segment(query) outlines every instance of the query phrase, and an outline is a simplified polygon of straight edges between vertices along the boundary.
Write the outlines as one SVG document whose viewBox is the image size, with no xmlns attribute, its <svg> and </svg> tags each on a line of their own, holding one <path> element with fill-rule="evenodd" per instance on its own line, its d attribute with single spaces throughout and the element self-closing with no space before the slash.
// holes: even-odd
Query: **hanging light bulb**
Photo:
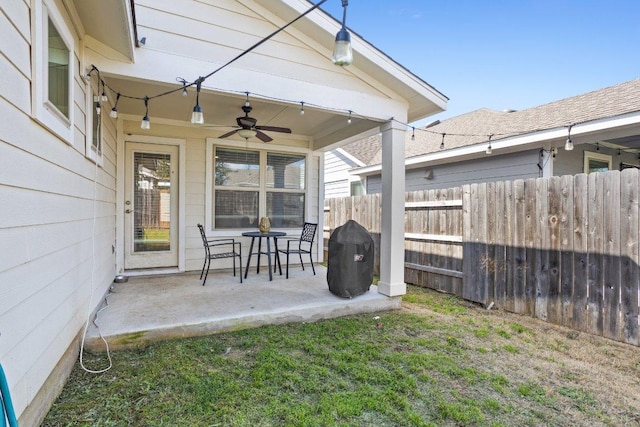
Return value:
<svg viewBox="0 0 640 427">
<path fill-rule="evenodd" d="M 247 90 L 247 92 L 245 92 L 246 96 L 246 98 L 244 106 L 246 107 L 250 107 L 251 105 L 250 106 L 249 95 L 250 94 Z"/>
<path fill-rule="evenodd" d="M 140 125 L 141 129 L 148 130 L 150 129 L 150 120 L 148 114 L 148 102 L 149 98 L 145 96 L 144 100 L 145 108 L 145 115 L 142 120 Z"/>
<path fill-rule="evenodd" d="M 568 137 L 565 143 L 564 149 L 567 151 L 570 151 L 574 149 L 574 145 L 571 139 L 571 129 L 573 125 L 570 125 L 568 128 Z"/>
<path fill-rule="evenodd" d="M 347 122 L 349 124 L 351 124 L 352 120 L 352 112 L 353 111 L 349 110 L 349 114 Z"/>
<path fill-rule="evenodd" d="M 176 80 L 180 83 L 181 83 L 183 87 L 182 90 L 182 96 L 184 97 L 188 96 L 187 86 L 187 82 L 184 78 L 180 77 L 177 77 Z"/>
<path fill-rule="evenodd" d="M 491 155 L 492 154 L 492 150 L 491 139 L 493 135 L 492 133 L 491 135 L 489 135 L 488 141 L 489 143 L 485 151 L 485 152 L 487 155 Z"/>
<path fill-rule="evenodd" d="M 342 26 L 336 35 L 332 58 L 333 64 L 340 66 L 349 66 L 353 61 L 353 56 L 350 35 L 345 26 L 348 0 L 342 0 L 343 14 Z"/>
<path fill-rule="evenodd" d="M 120 93 L 117 93 L 116 96 L 116 101 L 113 108 L 111 110 L 109 114 L 110 117 L 115 119 L 116 117 L 117 119 L 118 115 L 117 107 L 120 96 L 121 96 Z"/>
<path fill-rule="evenodd" d="M 100 80 L 100 82 L 102 86 L 102 90 L 101 97 L 100 101 L 105 102 L 109 101 L 108 100 L 108 98 L 105 92 L 105 84 L 103 80 Z"/>
<path fill-rule="evenodd" d="M 301 106 L 300 115 L 304 115 L 305 114 L 304 107 L 304 102 L 300 102 Z"/>
<path fill-rule="evenodd" d="M 96 114 L 99 115 L 101 114 L 101 106 L 100 102 L 96 102 L 95 104 Z"/>
<path fill-rule="evenodd" d="M 442 134 L 442 140 L 439 148 L 441 149 L 439 150 L 444 150 L 445 146 L 444 143 L 445 135 L 447 134 L 443 133 Z"/>
<path fill-rule="evenodd" d="M 200 125 L 204 124 L 204 120 L 202 108 L 199 104 L 199 96 L 201 88 L 201 85 L 205 78 L 200 77 L 196 82 L 196 105 L 194 106 L 191 118 L 191 123 Z"/>
<path fill-rule="evenodd" d="M 412 127 L 412 130 L 411 141 L 415 141 L 415 127 Z"/>
</svg>

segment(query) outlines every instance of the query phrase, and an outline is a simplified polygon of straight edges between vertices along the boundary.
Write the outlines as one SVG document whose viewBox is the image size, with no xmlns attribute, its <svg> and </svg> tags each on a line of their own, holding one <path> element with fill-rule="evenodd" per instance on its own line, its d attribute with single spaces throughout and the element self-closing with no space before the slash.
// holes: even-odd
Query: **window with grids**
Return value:
<svg viewBox="0 0 640 427">
<path fill-rule="evenodd" d="M 217 229 L 248 228 L 257 228 L 259 219 L 263 216 L 269 217 L 272 227 L 284 228 L 291 227 L 300 227 L 304 222 L 306 191 L 306 160 L 305 155 L 268 152 L 264 151 L 216 147 L 214 154 L 214 204 L 213 227 Z"/>
</svg>

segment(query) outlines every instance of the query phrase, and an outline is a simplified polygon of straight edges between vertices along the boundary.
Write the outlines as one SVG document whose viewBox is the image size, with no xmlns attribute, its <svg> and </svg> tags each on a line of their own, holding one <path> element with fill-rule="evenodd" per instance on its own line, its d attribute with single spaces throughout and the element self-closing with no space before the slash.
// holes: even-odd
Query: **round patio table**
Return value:
<svg viewBox="0 0 640 427">
<path fill-rule="evenodd" d="M 241 236 L 252 237 L 247 263 L 246 265 L 244 278 L 247 278 L 248 271 L 250 264 L 251 258 L 254 254 L 253 250 L 255 239 L 258 238 L 257 265 L 256 273 L 259 274 L 260 262 L 260 255 L 263 254 L 267 255 L 268 262 L 269 280 L 272 281 L 271 256 L 271 249 L 270 238 L 273 238 L 275 249 L 275 264 L 280 267 L 280 274 L 282 274 L 281 269 L 277 246 L 277 238 L 280 237 L 286 236 L 286 232 L 271 231 L 264 233 L 257 231 L 253 231 L 251 232 L 243 232 Z M 261 244 L 264 237 L 266 240 L 266 251 L 262 251 Z"/>
</svg>

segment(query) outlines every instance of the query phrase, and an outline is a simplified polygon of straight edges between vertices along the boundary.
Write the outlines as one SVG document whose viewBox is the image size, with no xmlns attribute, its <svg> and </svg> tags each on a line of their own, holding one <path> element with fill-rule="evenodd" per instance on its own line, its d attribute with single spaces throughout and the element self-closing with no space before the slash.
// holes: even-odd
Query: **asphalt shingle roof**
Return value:
<svg viewBox="0 0 640 427">
<path fill-rule="evenodd" d="M 492 140 L 543 130 L 552 129 L 625 114 L 640 111 L 640 78 L 598 90 L 519 111 L 500 111 L 481 109 L 445 120 L 438 124 L 427 128 L 415 128 L 415 140 L 411 141 L 411 131 L 407 132 L 405 148 L 407 158 L 439 151 L 444 134 L 445 149 L 461 147 L 488 141 L 489 135 L 493 135 Z M 379 134 L 347 145 L 343 149 L 361 160 L 367 165 L 376 165 L 381 163 L 381 139 Z"/>
</svg>

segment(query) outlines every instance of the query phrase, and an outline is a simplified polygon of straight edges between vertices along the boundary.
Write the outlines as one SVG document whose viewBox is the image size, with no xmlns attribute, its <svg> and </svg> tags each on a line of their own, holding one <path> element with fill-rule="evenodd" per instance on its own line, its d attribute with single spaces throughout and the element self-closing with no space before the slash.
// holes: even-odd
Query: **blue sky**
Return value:
<svg viewBox="0 0 640 427">
<path fill-rule="evenodd" d="M 481 108 L 519 110 L 584 93 L 640 77 L 640 0 L 461 0 L 457 1 L 403 0 L 350 0 L 347 12 L 347 26 L 386 54 L 450 98 L 447 111 L 413 124 L 421 125 L 432 120 L 448 118 Z M 329 0 L 321 7 L 338 19 L 342 19 L 341 0 Z"/>
</svg>

